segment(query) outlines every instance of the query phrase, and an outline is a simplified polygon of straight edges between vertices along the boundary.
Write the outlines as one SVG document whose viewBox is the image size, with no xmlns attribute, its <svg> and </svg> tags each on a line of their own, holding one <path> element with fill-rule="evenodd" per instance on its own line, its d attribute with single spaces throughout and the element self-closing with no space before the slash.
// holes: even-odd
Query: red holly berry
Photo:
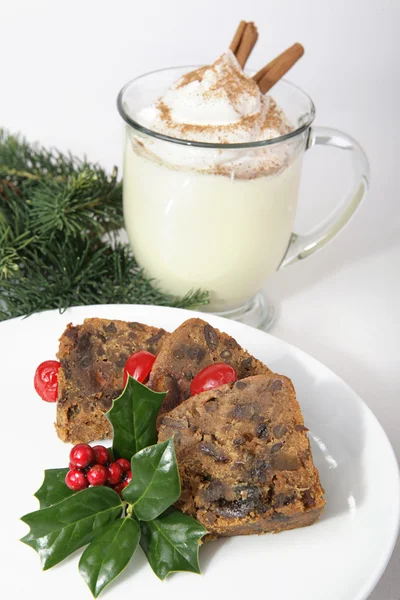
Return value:
<svg viewBox="0 0 400 600">
<path fill-rule="evenodd" d="M 107 481 L 108 475 L 108 469 L 104 466 L 99 464 L 95 464 L 87 473 L 87 479 L 90 485 L 96 486 L 105 485 Z"/>
<path fill-rule="evenodd" d="M 114 491 L 116 491 L 121 497 L 122 493 L 122 489 L 123 490 L 125 486 L 126 488 L 125 482 L 122 481 L 114 486 L 113 487 Z"/>
<path fill-rule="evenodd" d="M 193 379 L 190 386 L 190 392 L 192 396 L 211 389 L 217 388 L 224 384 L 236 381 L 237 377 L 235 370 L 229 365 L 225 363 L 216 363 L 201 369 Z"/>
<path fill-rule="evenodd" d="M 125 487 L 131 482 L 132 478 L 132 472 L 130 469 L 125 475 L 123 483 L 124 483 L 124 487 Z"/>
<path fill-rule="evenodd" d="M 128 459 L 122 458 L 120 458 L 115 461 L 115 462 L 119 464 L 121 467 L 124 473 L 130 470 L 131 466 L 130 462 Z"/>
<path fill-rule="evenodd" d="M 68 488 L 75 491 L 83 490 L 88 486 L 88 482 L 85 475 L 81 470 L 77 469 L 73 469 L 67 472 L 65 479 L 65 482 Z"/>
<path fill-rule="evenodd" d="M 58 361 L 50 360 L 41 363 L 36 369 L 34 377 L 34 388 L 41 398 L 47 402 L 54 402 L 57 400 L 58 388 L 58 371 L 60 367 L 60 363 Z"/>
<path fill-rule="evenodd" d="M 111 462 L 111 457 L 109 451 L 104 446 L 100 445 L 97 445 L 92 447 L 93 450 L 95 454 L 95 461 L 97 464 L 106 465 Z"/>
<path fill-rule="evenodd" d="M 108 481 L 107 479 L 108 484 L 112 485 L 117 485 L 121 481 L 123 474 L 123 470 L 120 464 L 116 462 L 109 464 L 108 471 Z"/>
<path fill-rule="evenodd" d="M 142 350 L 134 353 L 128 358 L 125 364 L 124 371 L 124 388 L 128 377 L 128 374 L 138 381 L 144 383 L 149 375 L 154 363 L 156 356 L 151 353 L 147 351 Z"/>
<path fill-rule="evenodd" d="M 126 472 L 122 480 L 117 485 L 113 486 L 113 489 L 121 496 L 123 489 L 128 486 L 132 479 L 132 471 L 130 470 Z"/>
<path fill-rule="evenodd" d="M 74 467 L 83 469 L 95 463 L 96 459 L 95 453 L 92 447 L 88 444 L 77 444 L 71 449 L 69 457 L 71 463 Z"/>
</svg>

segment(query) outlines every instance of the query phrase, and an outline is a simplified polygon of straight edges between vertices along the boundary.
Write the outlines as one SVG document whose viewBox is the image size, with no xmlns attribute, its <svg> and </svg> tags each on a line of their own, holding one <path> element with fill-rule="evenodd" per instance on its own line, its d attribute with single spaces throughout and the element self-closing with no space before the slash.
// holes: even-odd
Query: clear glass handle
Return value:
<svg viewBox="0 0 400 600">
<path fill-rule="evenodd" d="M 328 217 L 309 233 L 303 235 L 292 233 L 286 253 L 279 267 L 284 267 L 306 258 L 332 240 L 350 219 L 365 196 L 368 189 L 369 165 L 366 155 L 358 143 L 348 135 L 338 130 L 326 127 L 311 127 L 307 149 L 317 146 L 331 146 L 348 152 L 353 166 L 355 183 L 350 191 Z"/>
</svg>

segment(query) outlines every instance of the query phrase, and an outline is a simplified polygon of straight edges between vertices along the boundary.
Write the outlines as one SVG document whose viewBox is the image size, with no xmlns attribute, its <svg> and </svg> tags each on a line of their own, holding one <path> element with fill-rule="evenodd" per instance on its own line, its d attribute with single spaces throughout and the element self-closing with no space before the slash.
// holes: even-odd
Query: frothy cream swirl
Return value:
<svg viewBox="0 0 400 600">
<path fill-rule="evenodd" d="M 149 129 L 171 137 L 192 141 L 218 144 L 249 143 L 275 138 L 291 131 L 292 127 L 283 112 L 272 98 L 261 93 L 256 82 L 251 78 L 245 75 L 234 54 L 229 50 L 218 58 L 214 65 L 202 67 L 185 75 L 172 85 L 163 96 L 150 106 L 142 109 L 135 116 L 137 121 Z M 131 136 L 136 151 L 145 152 L 153 158 L 176 168 L 188 168 L 231 176 L 249 178 L 278 171 L 287 161 L 286 148 L 226 149 L 211 149 L 177 145 L 154 139 Z"/>
<path fill-rule="evenodd" d="M 148 128 L 172 137 L 201 142 L 218 143 L 244 143 L 270 139 L 288 132 L 291 128 L 283 113 L 270 96 L 263 96 L 254 80 L 244 74 L 233 53 L 228 49 L 213 65 L 202 67 L 185 75 L 172 85 L 165 95 L 151 106 L 141 110 L 137 116 L 139 121 Z"/>
</svg>

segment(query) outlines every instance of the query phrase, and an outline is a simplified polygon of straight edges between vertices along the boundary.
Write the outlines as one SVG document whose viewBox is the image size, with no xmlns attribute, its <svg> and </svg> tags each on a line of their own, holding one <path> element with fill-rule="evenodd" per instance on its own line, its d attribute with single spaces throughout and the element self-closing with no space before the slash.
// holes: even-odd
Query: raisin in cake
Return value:
<svg viewBox="0 0 400 600">
<path fill-rule="evenodd" d="M 235 369 L 238 379 L 262 373 L 270 373 L 269 369 L 246 351 L 229 335 L 220 331 L 201 319 L 193 318 L 186 321 L 173 332 L 165 342 L 153 366 L 149 381 L 149 387 L 156 391 L 167 391 L 167 395 L 160 410 L 160 414 L 170 411 L 190 396 L 190 385 L 193 378 L 201 369 L 214 363 L 227 363 Z"/>
<path fill-rule="evenodd" d="M 314 465 L 307 432 L 291 381 L 284 376 L 268 373 L 247 378 L 192 397 L 161 417 L 159 425 L 159 441 L 163 441 L 173 436 L 182 484 L 182 494 L 176 506 L 202 523 L 213 537 L 273 532 L 310 525 L 318 519 L 325 505 L 318 472 Z"/>
<path fill-rule="evenodd" d="M 103 413 L 109 410 L 113 399 L 119 396 L 123 388 L 123 371 L 126 360 L 134 351 L 145 350 L 157 354 L 168 335 L 164 330 L 134 322 L 114 321 L 96 318 L 85 319 L 84 324 L 75 326 L 68 325 L 60 339 L 58 358 L 61 364 L 58 376 L 58 394 L 56 431 L 62 440 L 74 443 L 87 442 L 112 436 L 112 427 Z"/>
</svg>

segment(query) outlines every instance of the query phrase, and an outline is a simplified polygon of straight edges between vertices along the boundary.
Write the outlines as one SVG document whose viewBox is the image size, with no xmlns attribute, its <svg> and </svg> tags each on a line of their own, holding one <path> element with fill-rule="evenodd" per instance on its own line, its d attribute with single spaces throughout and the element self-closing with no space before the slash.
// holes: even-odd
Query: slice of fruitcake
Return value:
<svg viewBox="0 0 400 600">
<path fill-rule="evenodd" d="M 109 410 L 113 399 L 119 396 L 123 388 L 123 372 L 127 358 L 133 353 L 140 350 L 145 350 L 158 355 L 164 341 L 169 335 L 165 330 L 134 322 L 89 318 L 84 321 L 82 325 L 68 325 L 60 339 L 58 358 L 61 364 L 58 375 L 58 392 L 56 428 L 58 435 L 62 440 L 74 443 L 85 442 L 112 437 L 111 425 L 103 413 Z"/>
<path fill-rule="evenodd" d="M 173 436 L 182 484 L 182 494 L 176 506 L 201 522 L 213 537 L 273 532 L 310 525 L 318 519 L 325 505 L 318 472 L 314 465 L 306 429 L 292 383 L 287 377 L 271 373 L 246 378 L 191 397 L 159 419 L 159 441 L 163 441 Z"/>
<path fill-rule="evenodd" d="M 156 391 L 168 391 L 167 395 L 160 410 L 160 414 L 172 410 L 191 395 L 190 388 L 192 379 L 204 368 L 215 363 L 225 363 L 233 367 L 238 379 L 262 373 L 270 373 L 269 369 L 240 346 L 233 337 L 221 332 L 203 320 L 197 318 L 193 318 L 186 321 L 173 332 L 165 342 L 153 366 L 149 381 L 149 387 Z"/>
</svg>

